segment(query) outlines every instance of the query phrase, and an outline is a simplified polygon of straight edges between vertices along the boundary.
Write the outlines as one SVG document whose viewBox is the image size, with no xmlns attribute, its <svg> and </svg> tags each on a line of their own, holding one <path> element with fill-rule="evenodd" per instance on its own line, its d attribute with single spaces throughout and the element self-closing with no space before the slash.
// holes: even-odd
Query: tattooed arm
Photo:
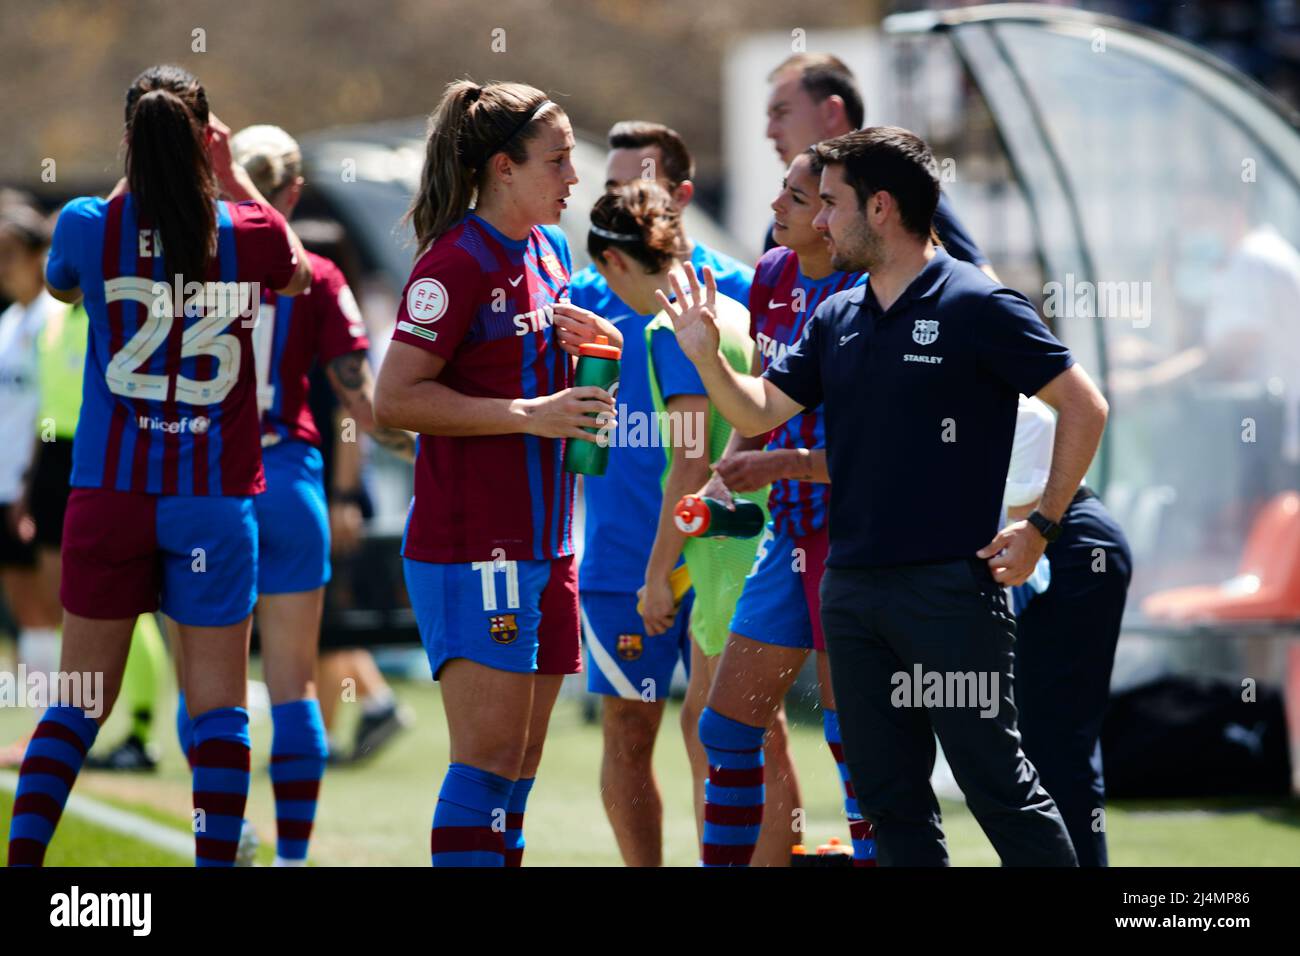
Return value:
<svg viewBox="0 0 1300 956">
<path fill-rule="evenodd" d="M 373 411 L 373 399 L 374 385 L 365 352 L 358 350 L 340 356 L 327 365 L 327 376 L 345 411 L 356 423 L 357 427 L 370 435 L 377 442 L 407 461 L 413 461 L 415 453 L 415 435 L 402 429 L 377 427 Z"/>
</svg>

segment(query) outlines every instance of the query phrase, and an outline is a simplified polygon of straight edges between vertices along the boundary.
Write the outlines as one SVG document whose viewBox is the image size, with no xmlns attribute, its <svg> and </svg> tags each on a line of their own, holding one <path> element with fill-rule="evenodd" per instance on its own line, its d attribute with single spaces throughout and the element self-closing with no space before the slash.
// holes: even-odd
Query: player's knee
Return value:
<svg viewBox="0 0 1300 956">
<path fill-rule="evenodd" d="M 523 744 L 513 741 L 483 742 L 463 748 L 463 756 L 456 761 L 510 779 L 518 779 L 523 762 L 526 748 Z"/>
<path fill-rule="evenodd" d="M 764 739 L 764 745 L 765 755 L 770 762 L 774 759 L 788 759 L 789 743 L 789 731 L 784 708 L 780 708 L 772 718 L 768 726 Z"/>
<path fill-rule="evenodd" d="M 606 755 L 617 762 L 627 764 L 649 764 L 652 755 L 658 727 L 657 715 L 651 705 L 639 702 L 620 701 L 616 704 L 611 700 L 607 700 L 605 709 Z"/>
<path fill-rule="evenodd" d="M 697 739 L 698 725 L 702 713 L 703 707 L 688 695 L 682 705 L 679 717 L 679 721 L 683 735 L 688 740 Z"/>
<path fill-rule="evenodd" d="M 529 778 L 534 777 L 540 765 L 544 747 L 544 742 L 527 745 L 524 751 L 519 773 L 520 778 Z"/>
<path fill-rule="evenodd" d="M 745 724 L 727 717 L 710 707 L 706 707 L 698 722 L 698 734 L 700 742 L 705 748 L 715 748 L 731 750 L 740 750 L 757 749 L 761 747 L 764 734 L 763 728 Z"/>
</svg>

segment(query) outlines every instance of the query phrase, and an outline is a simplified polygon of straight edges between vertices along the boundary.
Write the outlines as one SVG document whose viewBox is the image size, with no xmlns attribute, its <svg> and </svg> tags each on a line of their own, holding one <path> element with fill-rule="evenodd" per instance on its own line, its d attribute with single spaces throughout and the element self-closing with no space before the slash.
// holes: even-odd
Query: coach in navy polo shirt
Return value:
<svg viewBox="0 0 1300 956">
<path fill-rule="evenodd" d="M 1105 425 L 1106 402 L 1066 348 L 1051 335 L 1026 299 L 931 244 L 930 225 L 939 190 L 933 157 L 925 143 L 904 129 L 873 126 L 812 147 L 821 173 L 822 208 L 815 225 L 827 234 L 835 269 L 870 271 L 868 284 L 827 299 L 807 324 L 803 339 L 759 378 L 738 374 L 717 356 L 717 333 L 709 306 L 715 290 L 707 272 L 703 294 L 693 274 L 668 308 L 684 352 L 695 362 L 713 403 L 743 435 L 763 434 L 805 408 L 824 405 L 831 495 L 829 556 L 821 593 L 823 622 L 847 761 L 862 812 L 874 825 L 881 865 L 945 865 L 948 861 L 937 801 L 929 784 L 937 734 L 967 802 L 1006 865 L 1074 865 L 1077 860 L 1061 816 L 1020 747 L 1011 685 L 1015 628 L 1001 585 L 1026 581 L 1087 470 Z M 1020 394 L 1037 395 L 1059 412 L 1052 467 L 1038 512 L 997 531 Z"/>
</svg>

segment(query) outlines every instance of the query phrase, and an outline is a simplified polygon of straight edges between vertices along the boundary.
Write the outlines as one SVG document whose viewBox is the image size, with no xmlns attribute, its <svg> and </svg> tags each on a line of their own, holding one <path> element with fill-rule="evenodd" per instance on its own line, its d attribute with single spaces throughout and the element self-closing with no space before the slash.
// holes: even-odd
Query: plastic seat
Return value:
<svg viewBox="0 0 1300 956">
<path fill-rule="evenodd" d="M 1144 615 L 1155 620 L 1186 622 L 1203 621 L 1300 621 L 1300 492 L 1289 491 L 1277 495 L 1261 511 L 1253 523 L 1236 576 L 1218 585 L 1189 586 L 1154 593 L 1141 602 Z"/>
</svg>

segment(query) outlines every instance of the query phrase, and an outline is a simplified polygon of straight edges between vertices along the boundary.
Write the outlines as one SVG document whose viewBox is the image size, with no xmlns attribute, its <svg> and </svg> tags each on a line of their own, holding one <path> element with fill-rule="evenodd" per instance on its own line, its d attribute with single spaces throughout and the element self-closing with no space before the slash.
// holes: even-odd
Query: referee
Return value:
<svg viewBox="0 0 1300 956">
<path fill-rule="evenodd" d="M 862 812 L 875 826 L 881 865 L 947 865 L 948 859 L 937 800 L 929 784 L 937 734 L 970 807 L 1006 865 L 1075 865 L 1076 857 L 1061 817 L 1020 746 L 1012 688 L 1014 627 L 1001 586 L 1027 580 L 1095 453 L 1107 416 L 1106 402 L 1066 348 L 1051 335 L 1027 300 L 931 243 L 931 223 L 939 192 L 933 156 L 924 142 L 904 129 L 872 126 L 813 146 L 823 206 L 814 224 L 828 236 L 834 269 L 870 271 L 869 283 L 827 299 L 809 321 L 801 341 L 758 378 L 737 374 L 718 357 L 711 275 L 705 273 L 706 294 L 688 274 L 689 294 L 674 277 L 678 306 L 662 297 L 685 353 L 694 360 L 714 405 L 745 435 L 763 434 L 806 408 L 824 407 L 831 494 L 829 559 L 821 590 L 823 622 L 848 765 Z M 1037 512 L 997 532 L 1020 394 L 1037 395 L 1059 412 L 1052 468 Z M 941 693 L 922 695 L 917 680 Z M 978 683 L 980 694 L 959 692 Z"/>
</svg>

